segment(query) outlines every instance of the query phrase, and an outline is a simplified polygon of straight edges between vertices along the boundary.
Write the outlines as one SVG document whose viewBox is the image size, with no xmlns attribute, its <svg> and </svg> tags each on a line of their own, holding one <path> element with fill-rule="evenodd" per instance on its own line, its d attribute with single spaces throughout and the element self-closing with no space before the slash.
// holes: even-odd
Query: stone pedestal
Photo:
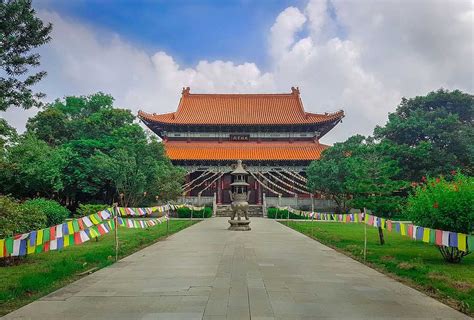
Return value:
<svg viewBox="0 0 474 320">
<path fill-rule="evenodd" d="M 228 230 L 235 231 L 250 231 L 251 229 L 249 225 L 250 224 L 250 220 L 228 220 L 229 224 L 230 222 L 230 228 L 229 226 Z"/>
</svg>

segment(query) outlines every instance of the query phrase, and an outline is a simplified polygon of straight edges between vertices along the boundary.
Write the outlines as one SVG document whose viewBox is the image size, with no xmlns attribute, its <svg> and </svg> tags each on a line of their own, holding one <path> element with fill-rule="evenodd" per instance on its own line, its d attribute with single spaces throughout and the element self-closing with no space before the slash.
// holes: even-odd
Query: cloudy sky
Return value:
<svg viewBox="0 0 474 320">
<path fill-rule="evenodd" d="M 342 141 L 354 133 L 371 134 L 375 125 L 385 123 L 388 112 L 392 112 L 403 96 L 423 95 L 440 87 L 474 93 L 474 2 L 458 0 L 373 0 L 329 0 L 291 1 L 287 0 L 179 1 L 67 1 L 45 0 L 33 2 L 42 20 L 53 22 L 52 41 L 40 49 L 42 66 L 49 74 L 37 87 L 51 100 L 69 95 L 86 95 L 99 91 L 113 94 L 119 107 L 158 113 L 176 110 L 182 86 L 191 86 L 191 92 L 263 92 L 290 92 L 290 86 L 299 86 L 306 110 L 312 112 L 328 112 L 345 109 L 345 120 L 322 140 L 327 143 Z M 28 117 L 37 111 L 12 108 L 3 116 L 21 131 Z"/>
</svg>

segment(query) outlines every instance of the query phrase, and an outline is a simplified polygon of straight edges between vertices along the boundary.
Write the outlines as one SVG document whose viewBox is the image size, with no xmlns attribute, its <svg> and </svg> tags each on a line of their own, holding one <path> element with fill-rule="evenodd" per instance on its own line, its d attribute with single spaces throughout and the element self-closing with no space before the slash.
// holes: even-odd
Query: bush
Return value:
<svg viewBox="0 0 474 320">
<path fill-rule="evenodd" d="M 37 208 L 33 208 L 27 209 L 12 198 L 5 196 L 0 196 L 0 238 L 4 238 L 13 234 L 25 233 L 31 231 L 41 229 L 47 227 L 47 218 L 45 214 Z"/>
<path fill-rule="evenodd" d="M 212 217 L 212 212 L 213 214 L 212 208 L 206 206 L 203 210 L 195 211 L 192 212 L 193 218 L 208 218 Z M 186 207 L 182 207 L 177 209 L 177 214 L 178 218 L 190 218 L 191 216 L 191 212 L 192 210 Z"/>
<path fill-rule="evenodd" d="M 94 214 L 103 210 L 111 207 L 110 205 L 102 204 L 80 204 L 76 211 L 76 215 L 79 217 L 87 216 L 93 214 Z"/>
<path fill-rule="evenodd" d="M 406 209 L 407 216 L 416 224 L 425 227 L 442 230 L 470 234 L 474 229 L 474 178 L 457 174 L 453 177 L 453 181 L 448 181 L 443 177 L 434 179 L 430 179 L 423 185 L 416 187 L 415 193 L 409 196 Z M 450 248 L 448 252 L 446 247 L 440 247 L 440 250 L 446 260 L 452 262 L 459 262 L 463 255 L 461 252 L 457 252 L 457 248 Z"/>
<path fill-rule="evenodd" d="M 304 220 L 308 219 L 307 217 L 290 212 L 287 211 L 289 210 L 280 210 L 277 208 L 271 207 L 267 209 L 267 217 L 271 219 L 288 219 L 286 218 L 293 219 L 300 219 Z"/>
<path fill-rule="evenodd" d="M 53 226 L 62 223 L 70 215 L 70 211 L 66 208 L 62 206 L 57 202 L 53 200 L 50 200 L 42 198 L 38 198 L 26 201 L 21 206 L 27 211 L 38 210 L 44 214 L 47 218 L 47 226 Z"/>
</svg>

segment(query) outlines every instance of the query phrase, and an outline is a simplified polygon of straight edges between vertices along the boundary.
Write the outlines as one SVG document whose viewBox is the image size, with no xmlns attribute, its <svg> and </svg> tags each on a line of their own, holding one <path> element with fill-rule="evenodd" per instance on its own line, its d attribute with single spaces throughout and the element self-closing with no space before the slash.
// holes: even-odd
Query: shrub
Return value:
<svg viewBox="0 0 474 320">
<path fill-rule="evenodd" d="M 208 207 L 206 207 L 202 210 L 197 211 L 193 211 L 192 214 L 193 218 L 208 218 L 212 217 L 212 208 Z M 177 214 L 178 218 L 190 218 L 191 216 L 191 212 L 192 210 L 186 207 L 182 207 L 177 209 Z"/>
<path fill-rule="evenodd" d="M 110 205 L 102 204 L 80 204 L 76 211 L 76 215 L 79 217 L 87 216 L 93 214 L 94 214 L 103 210 L 111 207 Z"/>
<path fill-rule="evenodd" d="M 456 174 L 451 182 L 442 177 L 434 179 L 430 179 L 423 185 L 416 187 L 415 193 L 409 196 L 406 209 L 406 214 L 415 224 L 426 227 L 448 231 L 470 234 L 474 229 L 474 178 L 460 174 Z M 463 252 L 458 252 L 456 248 L 449 248 L 440 246 L 440 250 L 443 256 L 447 261 L 454 262 L 459 262 L 463 256 Z"/>
<path fill-rule="evenodd" d="M 37 210 L 41 211 L 47 218 L 47 226 L 53 226 L 62 223 L 70 215 L 70 211 L 66 208 L 62 206 L 57 202 L 53 200 L 50 200 L 42 198 L 38 198 L 26 201 L 21 205 L 26 211 Z"/>
<path fill-rule="evenodd" d="M 4 238 L 13 234 L 25 233 L 31 231 L 47 227 L 47 218 L 45 214 L 37 208 L 33 208 L 27 209 L 12 198 L 5 196 L 0 196 L 0 238 Z"/>
<path fill-rule="evenodd" d="M 301 219 L 305 220 L 308 219 L 307 217 L 290 212 L 287 211 L 289 210 L 280 210 L 277 208 L 271 207 L 267 209 L 267 217 L 271 219 L 288 219 L 286 218 L 293 219 Z"/>
</svg>

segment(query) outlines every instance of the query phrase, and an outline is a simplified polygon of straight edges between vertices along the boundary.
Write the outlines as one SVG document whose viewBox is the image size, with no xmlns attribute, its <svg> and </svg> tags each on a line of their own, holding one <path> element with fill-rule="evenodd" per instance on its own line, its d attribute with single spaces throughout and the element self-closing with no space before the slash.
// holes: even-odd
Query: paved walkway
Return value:
<svg viewBox="0 0 474 320">
<path fill-rule="evenodd" d="M 253 230 L 249 232 L 232 232 L 226 230 L 227 222 L 225 218 L 216 218 L 199 223 L 124 259 L 112 266 L 101 270 L 20 309 L 6 316 L 6 319 L 178 319 L 398 319 L 470 319 L 456 311 L 349 258 L 274 221 L 254 218 L 251 223 Z"/>
</svg>

